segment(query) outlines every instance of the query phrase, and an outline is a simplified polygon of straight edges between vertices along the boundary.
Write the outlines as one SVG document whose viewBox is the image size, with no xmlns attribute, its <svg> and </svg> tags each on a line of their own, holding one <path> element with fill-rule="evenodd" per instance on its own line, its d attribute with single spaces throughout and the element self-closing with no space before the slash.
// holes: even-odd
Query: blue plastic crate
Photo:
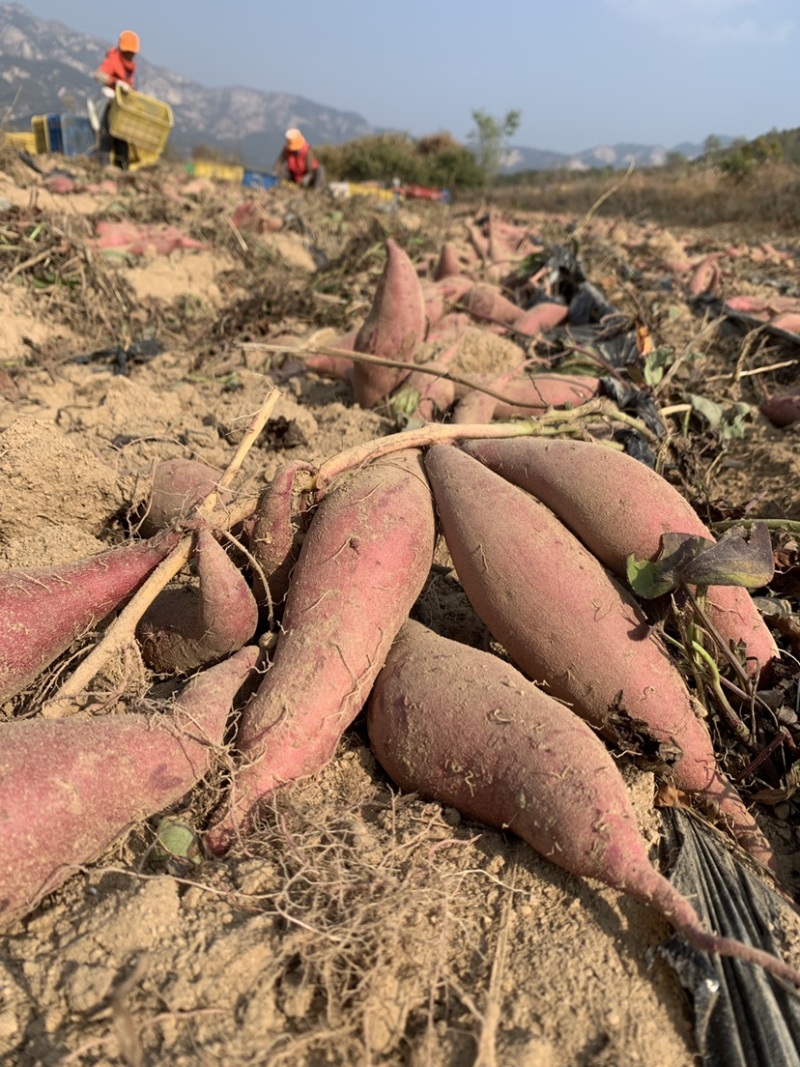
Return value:
<svg viewBox="0 0 800 1067">
<path fill-rule="evenodd" d="M 242 182 L 243 186 L 262 188 L 266 189 L 274 186 L 279 183 L 279 178 L 269 173 L 251 170 L 245 170 Z"/>
<path fill-rule="evenodd" d="M 47 139 L 48 147 L 50 152 L 63 152 L 63 143 L 61 123 L 61 114 L 49 114 L 45 116 L 47 132 Z"/>
<path fill-rule="evenodd" d="M 74 156 L 89 155 L 95 147 L 96 141 L 96 136 L 88 117 L 74 114 L 61 114 L 61 126 L 63 153 L 67 156 Z"/>
</svg>

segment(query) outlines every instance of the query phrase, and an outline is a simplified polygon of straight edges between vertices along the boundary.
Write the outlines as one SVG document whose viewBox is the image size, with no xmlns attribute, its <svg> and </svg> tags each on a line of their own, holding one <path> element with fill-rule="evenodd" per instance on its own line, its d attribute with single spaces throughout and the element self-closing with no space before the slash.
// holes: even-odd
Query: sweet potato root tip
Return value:
<svg viewBox="0 0 800 1067">
<path fill-rule="evenodd" d="M 551 511 L 534 498 L 456 447 L 437 445 L 428 450 L 425 461 L 444 535 L 461 584 L 481 620 L 524 672 L 609 737 L 631 749 L 655 747 L 657 758 L 678 787 L 699 795 L 702 802 L 722 807 L 725 823 L 761 862 L 770 862 L 771 849 L 733 787 L 719 775 L 709 733 L 697 719 L 683 678 L 651 635 L 641 608 Z"/>
</svg>

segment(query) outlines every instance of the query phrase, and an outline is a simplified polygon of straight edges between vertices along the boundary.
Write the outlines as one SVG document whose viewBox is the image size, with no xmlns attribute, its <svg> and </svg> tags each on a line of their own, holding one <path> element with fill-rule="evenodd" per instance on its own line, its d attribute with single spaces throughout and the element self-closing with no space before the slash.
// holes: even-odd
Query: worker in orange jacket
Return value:
<svg viewBox="0 0 800 1067">
<path fill-rule="evenodd" d="M 98 132 L 97 154 L 103 164 L 109 164 L 112 151 L 115 165 L 126 170 L 129 163 L 129 146 L 126 141 L 113 137 L 109 128 L 110 106 L 119 85 L 121 92 L 130 92 L 134 87 L 136 68 L 136 57 L 139 52 L 140 43 L 138 35 L 130 30 L 125 30 L 120 34 L 117 46 L 109 49 L 102 63 L 94 74 L 94 78 L 101 83 L 106 101 L 100 120 L 100 128 Z"/>
<path fill-rule="evenodd" d="M 273 167 L 273 174 L 287 179 L 305 188 L 323 189 L 325 185 L 325 170 L 314 154 L 313 150 L 299 130 L 291 127 L 285 134 L 285 143 Z"/>
</svg>

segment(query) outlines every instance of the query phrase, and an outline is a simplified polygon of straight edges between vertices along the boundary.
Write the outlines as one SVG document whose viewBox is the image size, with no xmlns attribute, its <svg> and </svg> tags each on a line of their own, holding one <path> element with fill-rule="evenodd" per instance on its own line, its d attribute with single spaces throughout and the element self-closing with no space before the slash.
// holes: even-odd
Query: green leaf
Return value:
<svg viewBox="0 0 800 1067">
<path fill-rule="evenodd" d="M 663 595 L 676 587 L 674 581 L 664 578 L 657 562 L 651 562 L 647 560 L 639 560 L 632 554 L 627 557 L 626 564 L 627 578 L 630 586 L 637 595 L 644 599 L 653 599 Z"/>
<path fill-rule="evenodd" d="M 651 387 L 657 386 L 663 378 L 665 370 L 674 362 L 674 352 L 671 348 L 659 347 L 650 352 L 644 359 L 642 369 L 645 384 Z"/>
<path fill-rule="evenodd" d="M 774 575 L 774 559 L 769 531 L 765 523 L 754 523 L 749 531 L 743 526 L 735 526 L 726 531 L 717 543 L 698 551 L 682 568 L 681 578 L 685 583 L 699 586 L 732 585 L 748 588 L 758 588 L 769 584 Z"/>
<path fill-rule="evenodd" d="M 723 420 L 724 414 L 724 409 L 718 404 L 705 397 L 693 394 L 689 394 L 689 400 L 693 409 L 709 423 L 712 429 L 718 429 Z"/>
<path fill-rule="evenodd" d="M 177 860 L 183 863 L 194 865 L 199 865 L 202 861 L 202 849 L 197 835 L 187 823 L 171 817 L 164 817 L 159 821 L 156 831 L 156 839 L 153 850 L 154 857 L 162 862 Z"/>
</svg>

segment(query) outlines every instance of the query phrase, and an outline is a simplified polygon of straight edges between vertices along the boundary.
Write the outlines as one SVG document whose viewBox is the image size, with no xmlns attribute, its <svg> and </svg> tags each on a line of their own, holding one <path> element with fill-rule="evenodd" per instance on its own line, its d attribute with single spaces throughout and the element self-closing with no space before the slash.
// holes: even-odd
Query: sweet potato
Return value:
<svg viewBox="0 0 800 1067">
<path fill-rule="evenodd" d="M 434 287 L 446 302 L 451 303 L 455 303 L 467 292 L 475 285 L 474 280 L 467 275 L 457 274 L 458 275 L 449 276 L 436 282 Z"/>
<path fill-rule="evenodd" d="M 148 507 L 141 523 L 141 532 L 146 536 L 150 536 L 186 517 L 219 484 L 220 472 L 201 462 L 189 459 L 171 459 L 159 463 L 155 468 Z M 223 491 L 221 499 L 231 499 L 230 491 Z"/>
<path fill-rule="evenodd" d="M 394 240 L 387 239 L 387 262 L 378 284 L 371 309 L 355 340 L 353 351 L 413 364 L 415 351 L 424 338 L 426 329 L 425 303 L 419 278 L 410 258 Z M 394 368 L 356 362 L 353 369 L 353 388 L 356 401 L 362 408 L 370 409 L 391 393 L 407 376 L 411 369 L 404 371 Z"/>
<path fill-rule="evenodd" d="M 278 470 L 270 484 L 260 497 L 249 546 L 253 556 L 260 569 L 253 577 L 253 589 L 258 605 L 274 607 L 283 603 L 289 584 L 289 575 L 299 553 L 299 537 L 301 516 L 305 508 L 303 496 L 298 486 L 303 476 L 313 473 L 313 466 L 303 461 L 297 461 L 286 464 Z"/>
<path fill-rule="evenodd" d="M 521 308 L 491 286 L 478 284 L 466 291 L 460 299 L 460 306 L 472 316 L 479 320 L 486 320 L 506 326 L 511 326 L 520 316 Z"/>
<path fill-rule="evenodd" d="M 716 252 L 704 257 L 693 269 L 687 284 L 689 294 L 693 296 L 699 296 L 705 293 L 716 293 L 719 289 L 722 277 L 718 262 L 725 254 L 721 252 Z"/>
<path fill-rule="evenodd" d="M 208 529 L 198 531 L 194 557 L 199 578 L 199 586 L 186 585 L 164 589 L 152 603 L 139 622 L 136 631 L 145 663 L 159 673 L 185 673 L 222 658 L 239 649 L 253 637 L 258 623 L 258 606 L 246 580 Z"/>
<path fill-rule="evenodd" d="M 512 401 L 498 401 L 494 411 L 494 417 L 499 419 L 532 415 L 551 407 L 578 406 L 599 395 L 599 379 L 588 376 L 537 373 L 520 377 L 507 383 L 501 392 Z"/>
<path fill-rule="evenodd" d="M 451 312 L 446 315 L 429 330 L 427 337 L 428 342 L 451 340 L 463 336 L 472 325 L 472 319 L 465 312 Z"/>
<path fill-rule="evenodd" d="M 405 412 L 409 417 L 426 422 L 430 422 L 441 416 L 453 405 L 455 398 L 455 383 L 439 374 L 446 374 L 458 354 L 460 346 L 459 342 L 455 341 L 437 354 L 435 359 L 418 365 L 391 398 L 392 406 L 397 410 Z"/>
<path fill-rule="evenodd" d="M 523 312 L 510 324 L 514 332 L 530 337 L 535 337 L 545 331 L 566 322 L 570 309 L 565 305 L 550 301 L 543 301 Z"/>
<path fill-rule="evenodd" d="M 774 316 L 770 321 L 770 326 L 793 334 L 800 334 L 800 312 L 796 311 L 784 311 Z"/>
<path fill-rule="evenodd" d="M 689 902 L 651 865 L 623 779 L 609 753 L 587 725 L 497 657 L 443 638 L 410 620 L 400 632 L 377 679 L 368 704 L 368 728 L 371 744 L 380 763 L 399 788 L 428 796 L 490 826 L 515 832 L 544 857 L 573 874 L 598 880 L 636 898 L 660 913 L 696 948 L 744 959 L 798 985 L 798 970 L 762 950 L 714 935 L 705 929 Z"/>
<path fill-rule="evenodd" d="M 788 392 L 781 394 L 776 394 L 766 399 L 759 407 L 760 412 L 776 427 L 783 428 L 800 420 L 800 392 Z"/>
<path fill-rule="evenodd" d="M 386 457 L 342 478 L 324 498 L 310 523 L 292 578 L 274 660 L 253 700 L 244 708 L 236 741 L 243 761 L 234 777 L 230 802 L 206 837 L 211 850 L 225 852 L 238 828 L 251 825 L 259 803 L 283 783 L 317 772 L 329 761 L 343 733 L 361 709 L 392 642 L 424 584 L 432 562 L 435 533 L 435 521 L 430 490 L 417 452 L 409 450 Z"/>
<path fill-rule="evenodd" d="M 212 746 L 220 745 L 233 699 L 256 664 L 258 649 L 254 646 L 193 678 L 166 714 L 148 715 L 132 714 L 89 718 L 31 719 L 8 722 L 0 726 L 0 821 L 3 829 L 0 856 L 0 927 L 32 910 L 40 899 L 67 879 L 74 867 L 90 862 L 130 827 L 178 801 L 209 770 Z"/>
<path fill-rule="evenodd" d="M 709 733 L 696 715 L 684 679 L 655 640 L 639 606 L 552 512 L 537 500 L 456 447 L 439 444 L 429 449 L 425 461 L 445 538 L 461 584 L 481 620 L 528 677 L 546 686 L 552 695 L 570 704 L 575 712 L 622 747 L 646 753 L 685 792 L 696 794 L 712 812 L 719 808 L 723 820 L 744 847 L 763 863 L 772 863 L 771 849 L 732 785 L 719 773 Z"/>
<path fill-rule="evenodd" d="M 478 390 L 470 391 L 458 400 L 453 415 L 453 422 L 460 424 L 489 422 L 494 418 L 532 417 L 550 407 L 579 406 L 599 394 L 599 380 L 586 376 L 574 376 L 540 373 L 520 376 L 517 368 L 486 382 L 487 387 L 509 399 L 500 400 Z"/>
<path fill-rule="evenodd" d="M 662 535 L 667 532 L 683 533 L 715 539 L 686 499 L 659 474 L 626 454 L 589 442 L 529 438 L 522 440 L 469 442 L 464 449 L 507 479 L 525 489 L 551 508 L 605 566 L 621 579 L 626 576 L 626 558 L 632 554 L 641 559 L 655 560 L 660 552 Z M 723 639 L 734 645 L 744 643 L 746 656 L 753 671 L 768 668 L 778 649 L 746 589 L 733 586 L 715 586 L 708 590 L 707 613 Z"/>
<path fill-rule="evenodd" d="M 74 563 L 39 569 L 6 571 L 0 575 L 0 702 L 16 695 L 28 685 L 81 635 L 98 624 L 130 597 L 180 540 L 180 533 L 168 532 L 146 541 L 127 544 Z"/>
<path fill-rule="evenodd" d="M 440 280 L 444 278 L 455 276 L 460 274 L 461 270 L 461 265 L 455 248 L 450 243 L 445 243 L 442 248 L 441 252 L 433 273 L 434 280 Z"/>
</svg>

